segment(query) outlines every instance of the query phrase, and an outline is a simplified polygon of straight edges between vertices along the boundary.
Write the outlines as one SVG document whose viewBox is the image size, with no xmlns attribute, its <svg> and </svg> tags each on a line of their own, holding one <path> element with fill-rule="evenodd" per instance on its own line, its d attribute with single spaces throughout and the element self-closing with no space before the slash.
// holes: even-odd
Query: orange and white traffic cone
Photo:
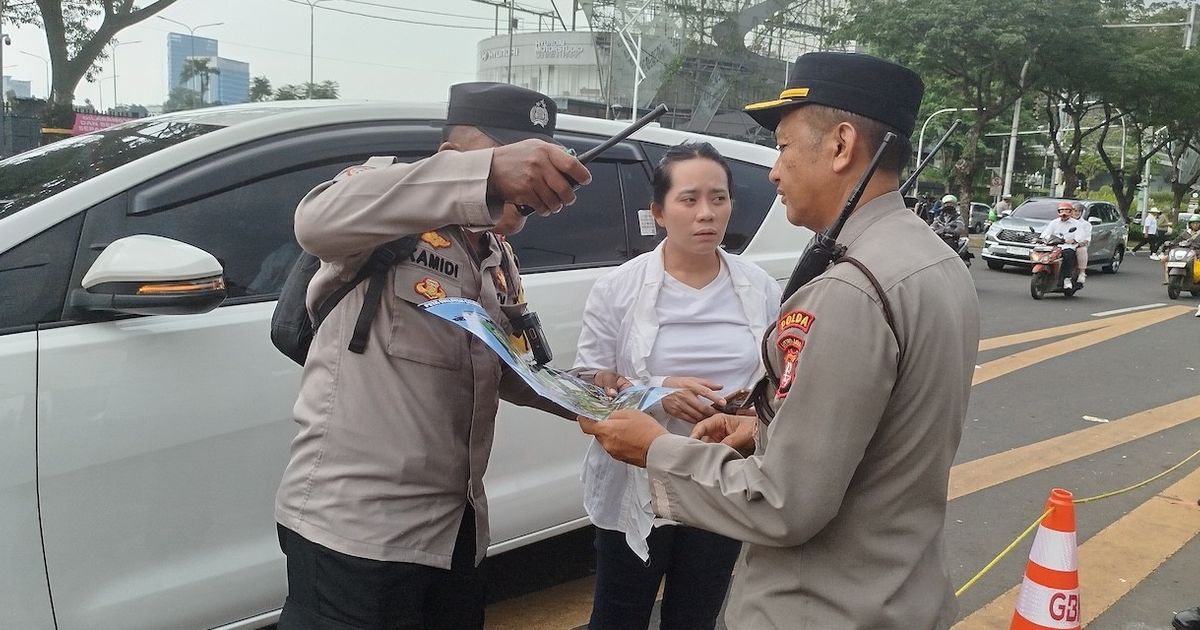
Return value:
<svg viewBox="0 0 1200 630">
<path fill-rule="evenodd" d="M 1037 530 L 1009 630 L 1076 630 L 1080 628 L 1080 608 L 1075 521 L 1071 492 L 1056 487 L 1051 492 L 1045 508 L 1052 510 Z"/>
</svg>

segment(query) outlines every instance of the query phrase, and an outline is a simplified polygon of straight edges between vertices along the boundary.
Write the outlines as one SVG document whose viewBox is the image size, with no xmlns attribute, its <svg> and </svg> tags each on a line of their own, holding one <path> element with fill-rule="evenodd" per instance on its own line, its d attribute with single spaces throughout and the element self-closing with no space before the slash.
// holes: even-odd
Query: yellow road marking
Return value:
<svg viewBox="0 0 1200 630">
<path fill-rule="evenodd" d="M 1081 623 L 1085 626 L 1109 608 L 1200 532 L 1200 511 L 1194 499 L 1200 494 L 1200 470 L 1199 468 L 1092 537 L 1078 548 L 1081 604 Z M 992 629 L 1004 627 L 1010 621 L 1018 588 L 1014 587 L 954 626 L 955 630 Z M 1077 510 L 1077 518 L 1086 511 L 1084 507 Z"/>
<path fill-rule="evenodd" d="M 1009 346 L 1099 329 L 1112 325 L 1113 320 L 1118 318 L 1092 320 L 1061 326 L 1024 332 L 981 340 L 979 346 L 981 352 Z"/>
<path fill-rule="evenodd" d="M 1191 311 L 1190 307 L 1172 306 L 1101 320 L 1106 326 L 1038 347 L 994 360 L 984 364 L 975 371 L 972 385 L 976 385 L 1029 366 L 1092 345 L 1120 336 L 1141 328 L 1158 323 Z M 983 348 L 984 344 L 1020 336 L 1020 334 L 982 341 L 979 347 Z M 1019 341 L 1010 341 L 1003 344 L 1021 343 Z M 1023 341 L 1033 341 L 1037 338 L 1027 338 Z M 1065 333 L 1058 333 L 1050 336 L 1058 336 Z M 1085 322 L 1092 325 L 1098 322 Z"/>
<path fill-rule="evenodd" d="M 1173 427 L 1200 417 L 1200 395 L 1137 413 L 1103 424 L 1096 425 L 1025 446 L 955 465 L 951 471 L 948 496 L 950 500 L 1067 462 L 1075 460 Z"/>
<path fill-rule="evenodd" d="M 1200 395 L 1107 423 L 955 466 L 950 473 L 949 499 L 953 499 L 1128 442 L 1200 417 Z M 1035 364 L 1193 311 L 1190 307 L 1172 306 L 1153 310 L 981 340 L 979 350 L 984 351 L 1068 335 L 1073 337 L 988 362 L 976 370 L 972 385 L 978 384 Z M 589 620 L 595 578 L 587 577 L 492 605 L 486 610 L 486 630 L 559 630 L 581 626 Z M 984 625 L 963 627 L 1000 628 L 1012 614 L 1009 600 L 1006 614 L 998 624 L 990 616 Z M 1014 589 L 1000 599 L 1016 597 Z M 1103 607 L 1108 607 L 1122 595 L 1123 591 Z M 1085 595 L 1085 615 L 1091 600 Z M 980 608 L 968 621 L 985 610 Z M 1117 559 L 1121 566 L 1128 566 L 1127 562 Z M 1159 559 L 1147 572 L 1161 564 Z"/>
</svg>

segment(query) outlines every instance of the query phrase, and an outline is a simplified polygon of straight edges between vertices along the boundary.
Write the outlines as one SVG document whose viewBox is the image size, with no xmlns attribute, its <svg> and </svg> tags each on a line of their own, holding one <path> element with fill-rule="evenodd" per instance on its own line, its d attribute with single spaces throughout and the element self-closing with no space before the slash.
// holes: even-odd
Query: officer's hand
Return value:
<svg viewBox="0 0 1200 630">
<path fill-rule="evenodd" d="M 627 378 L 615 372 L 607 370 L 601 370 L 596 372 L 593 378 L 593 384 L 603 389 L 608 396 L 613 397 L 633 385 Z"/>
<path fill-rule="evenodd" d="M 723 407 L 727 401 L 717 393 L 723 386 L 704 379 L 692 377 L 669 377 L 664 379 L 663 386 L 682 390 L 668 395 L 662 399 L 663 410 L 672 416 L 689 422 L 696 423 L 716 413 L 712 406 L 713 403 Z M 700 398 L 706 399 L 712 402 L 706 402 Z"/>
<path fill-rule="evenodd" d="M 609 455 L 620 461 L 645 468 L 648 450 L 655 439 L 669 432 L 648 415 L 634 410 L 619 410 L 614 412 L 603 421 L 597 421 L 581 416 L 576 419 L 583 432 L 594 436 Z"/>
<path fill-rule="evenodd" d="M 741 415 L 717 414 L 697 424 L 691 432 L 690 437 L 704 442 L 713 443 L 718 442 L 732 447 L 744 456 L 748 456 L 754 452 L 758 423 L 757 418 Z"/>
<path fill-rule="evenodd" d="M 532 139 L 494 148 L 488 182 L 488 196 L 512 203 L 531 207 L 540 214 L 547 215 L 574 203 L 576 199 L 571 180 L 581 185 L 590 183 L 592 177 L 584 165 L 557 145 L 539 140 Z"/>
</svg>

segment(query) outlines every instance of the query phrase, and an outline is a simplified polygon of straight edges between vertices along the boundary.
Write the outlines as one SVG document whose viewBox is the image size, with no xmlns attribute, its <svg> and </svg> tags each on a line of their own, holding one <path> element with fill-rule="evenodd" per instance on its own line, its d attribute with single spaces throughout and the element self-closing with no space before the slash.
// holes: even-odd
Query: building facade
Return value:
<svg viewBox="0 0 1200 630">
<path fill-rule="evenodd" d="M 11 91 L 13 97 L 27 99 L 32 97 L 31 81 L 25 80 L 17 80 L 5 74 L 0 80 L 0 96 L 3 96 L 0 101 L 5 100 Z"/>
<path fill-rule="evenodd" d="M 225 104 L 235 104 L 249 102 L 250 69 L 249 63 L 220 57 L 216 61 L 216 66 L 220 73 L 212 81 L 215 91 L 210 86 L 210 91 L 214 91 L 210 102 Z"/>
<path fill-rule="evenodd" d="M 201 82 L 199 78 L 194 78 L 189 81 L 183 81 L 182 76 L 185 63 L 190 58 L 197 57 L 216 58 L 218 54 L 218 43 L 215 39 L 172 32 L 168 34 L 167 49 L 167 80 L 168 92 L 181 87 L 187 88 L 197 92 L 201 92 Z"/>
</svg>

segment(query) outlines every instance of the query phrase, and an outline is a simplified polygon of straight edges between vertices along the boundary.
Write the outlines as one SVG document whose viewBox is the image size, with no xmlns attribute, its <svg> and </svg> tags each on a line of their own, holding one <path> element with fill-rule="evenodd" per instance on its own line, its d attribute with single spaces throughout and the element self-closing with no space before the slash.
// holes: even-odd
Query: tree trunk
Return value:
<svg viewBox="0 0 1200 630">
<path fill-rule="evenodd" d="M 1079 180 L 1076 172 L 1073 169 L 1063 168 L 1064 178 L 1064 190 L 1063 197 L 1068 198 L 1073 198 L 1077 189 Z"/>
<path fill-rule="evenodd" d="M 962 154 L 955 164 L 955 173 L 960 201 L 970 204 L 974 178 L 976 172 L 976 155 L 979 139 L 983 133 L 983 127 L 986 123 L 983 116 L 979 116 L 968 132 L 964 142 L 964 149 Z"/>
</svg>

